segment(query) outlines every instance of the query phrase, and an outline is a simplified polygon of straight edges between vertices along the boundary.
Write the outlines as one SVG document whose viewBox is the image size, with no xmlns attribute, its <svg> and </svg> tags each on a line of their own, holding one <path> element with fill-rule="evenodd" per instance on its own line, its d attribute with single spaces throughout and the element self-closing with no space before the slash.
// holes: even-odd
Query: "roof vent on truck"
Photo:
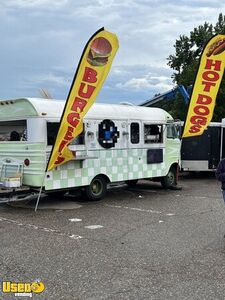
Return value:
<svg viewBox="0 0 225 300">
<path fill-rule="evenodd" d="M 135 105 L 129 102 L 120 102 L 120 105 L 124 105 L 133 106 Z"/>
<path fill-rule="evenodd" d="M 7 105 L 14 104 L 14 101 L 10 100 L 11 101 L 0 101 L 0 105 Z"/>
</svg>

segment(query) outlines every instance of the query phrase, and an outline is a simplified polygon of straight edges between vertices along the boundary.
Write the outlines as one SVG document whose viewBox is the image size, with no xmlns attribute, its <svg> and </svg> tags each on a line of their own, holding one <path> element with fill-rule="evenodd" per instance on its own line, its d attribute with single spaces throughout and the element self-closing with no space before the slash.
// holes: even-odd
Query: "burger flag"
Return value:
<svg viewBox="0 0 225 300">
<path fill-rule="evenodd" d="M 188 137 L 201 135 L 207 127 L 212 118 L 215 105 L 216 98 L 222 78 L 224 72 L 225 64 L 225 35 L 216 35 L 212 38 L 211 38 L 205 47 L 201 56 L 200 63 L 192 93 L 189 106 L 187 117 L 185 123 L 183 134 L 183 138 Z"/>
<path fill-rule="evenodd" d="M 83 131 L 83 118 L 94 102 L 108 74 L 114 57 L 118 49 L 119 45 L 116 35 L 104 30 L 104 28 L 100 28 L 89 40 L 84 49 L 76 72 L 70 89 L 61 119 L 59 128 L 55 143 L 52 150 L 46 170 L 49 171 L 57 167 L 74 158 L 76 153 L 72 152 L 68 147 L 71 141 Z"/>
</svg>

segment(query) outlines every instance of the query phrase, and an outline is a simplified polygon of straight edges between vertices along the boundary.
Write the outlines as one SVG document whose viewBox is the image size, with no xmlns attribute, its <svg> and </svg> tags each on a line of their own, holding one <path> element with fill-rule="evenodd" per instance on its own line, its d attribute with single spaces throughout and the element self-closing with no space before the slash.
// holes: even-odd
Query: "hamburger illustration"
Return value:
<svg viewBox="0 0 225 300">
<path fill-rule="evenodd" d="M 109 56 L 111 55 L 112 47 L 108 40 L 106 38 L 100 37 L 98 38 L 96 38 L 92 43 L 90 47 L 90 50 L 87 57 L 87 61 L 93 66 L 104 66 L 108 61 Z"/>
</svg>

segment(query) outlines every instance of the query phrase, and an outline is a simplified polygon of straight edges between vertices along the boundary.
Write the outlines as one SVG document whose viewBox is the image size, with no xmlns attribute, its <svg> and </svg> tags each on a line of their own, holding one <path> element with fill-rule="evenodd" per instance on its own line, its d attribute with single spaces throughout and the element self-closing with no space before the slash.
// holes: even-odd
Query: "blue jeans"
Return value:
<svg viewBox="0 0 225 300">
<path fill-rule="evenodd" d="M 223 197 L 224 203 L 225 205 L 225 190 L 222 190 Z"/>
</svg>

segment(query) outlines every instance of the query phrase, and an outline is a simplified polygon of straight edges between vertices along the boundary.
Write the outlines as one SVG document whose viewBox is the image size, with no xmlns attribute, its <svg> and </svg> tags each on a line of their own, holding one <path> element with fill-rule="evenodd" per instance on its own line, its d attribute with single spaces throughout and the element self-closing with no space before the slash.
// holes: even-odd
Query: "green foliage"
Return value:
<svg viewBox="0 0 225 300">
<path fill-rule="evenodd" d="M 174 46 L 175 50 L 175 54 L 168 56 L 168 64 L 174 71 L 172 77 L 174 82 L 178 85 L 183 85 L 186 87 L 193 85 L 196 75 L 198 67 L 199 61 L 200 56 L 207 42 L 213 35 L 218 34 L 225 34 L 225 16 L 220 12 L 217 22 L 215 26 L 206 22 L 202 25 L 195 28 L 190 32 L 189 36 L 181 35 L 178 40 L 177 39 Z M 162 103 L 165 109 L 172 114 L 174 118 L 185 119 L 188 107 L 184 104 L 182 98 L 178 96 L 173 103 Z M 214 112 L 213 121 L 221 121 L 221 119 L 225 117 L 225 78 L 223 78 L 217 98 Z"/>
</svg>

